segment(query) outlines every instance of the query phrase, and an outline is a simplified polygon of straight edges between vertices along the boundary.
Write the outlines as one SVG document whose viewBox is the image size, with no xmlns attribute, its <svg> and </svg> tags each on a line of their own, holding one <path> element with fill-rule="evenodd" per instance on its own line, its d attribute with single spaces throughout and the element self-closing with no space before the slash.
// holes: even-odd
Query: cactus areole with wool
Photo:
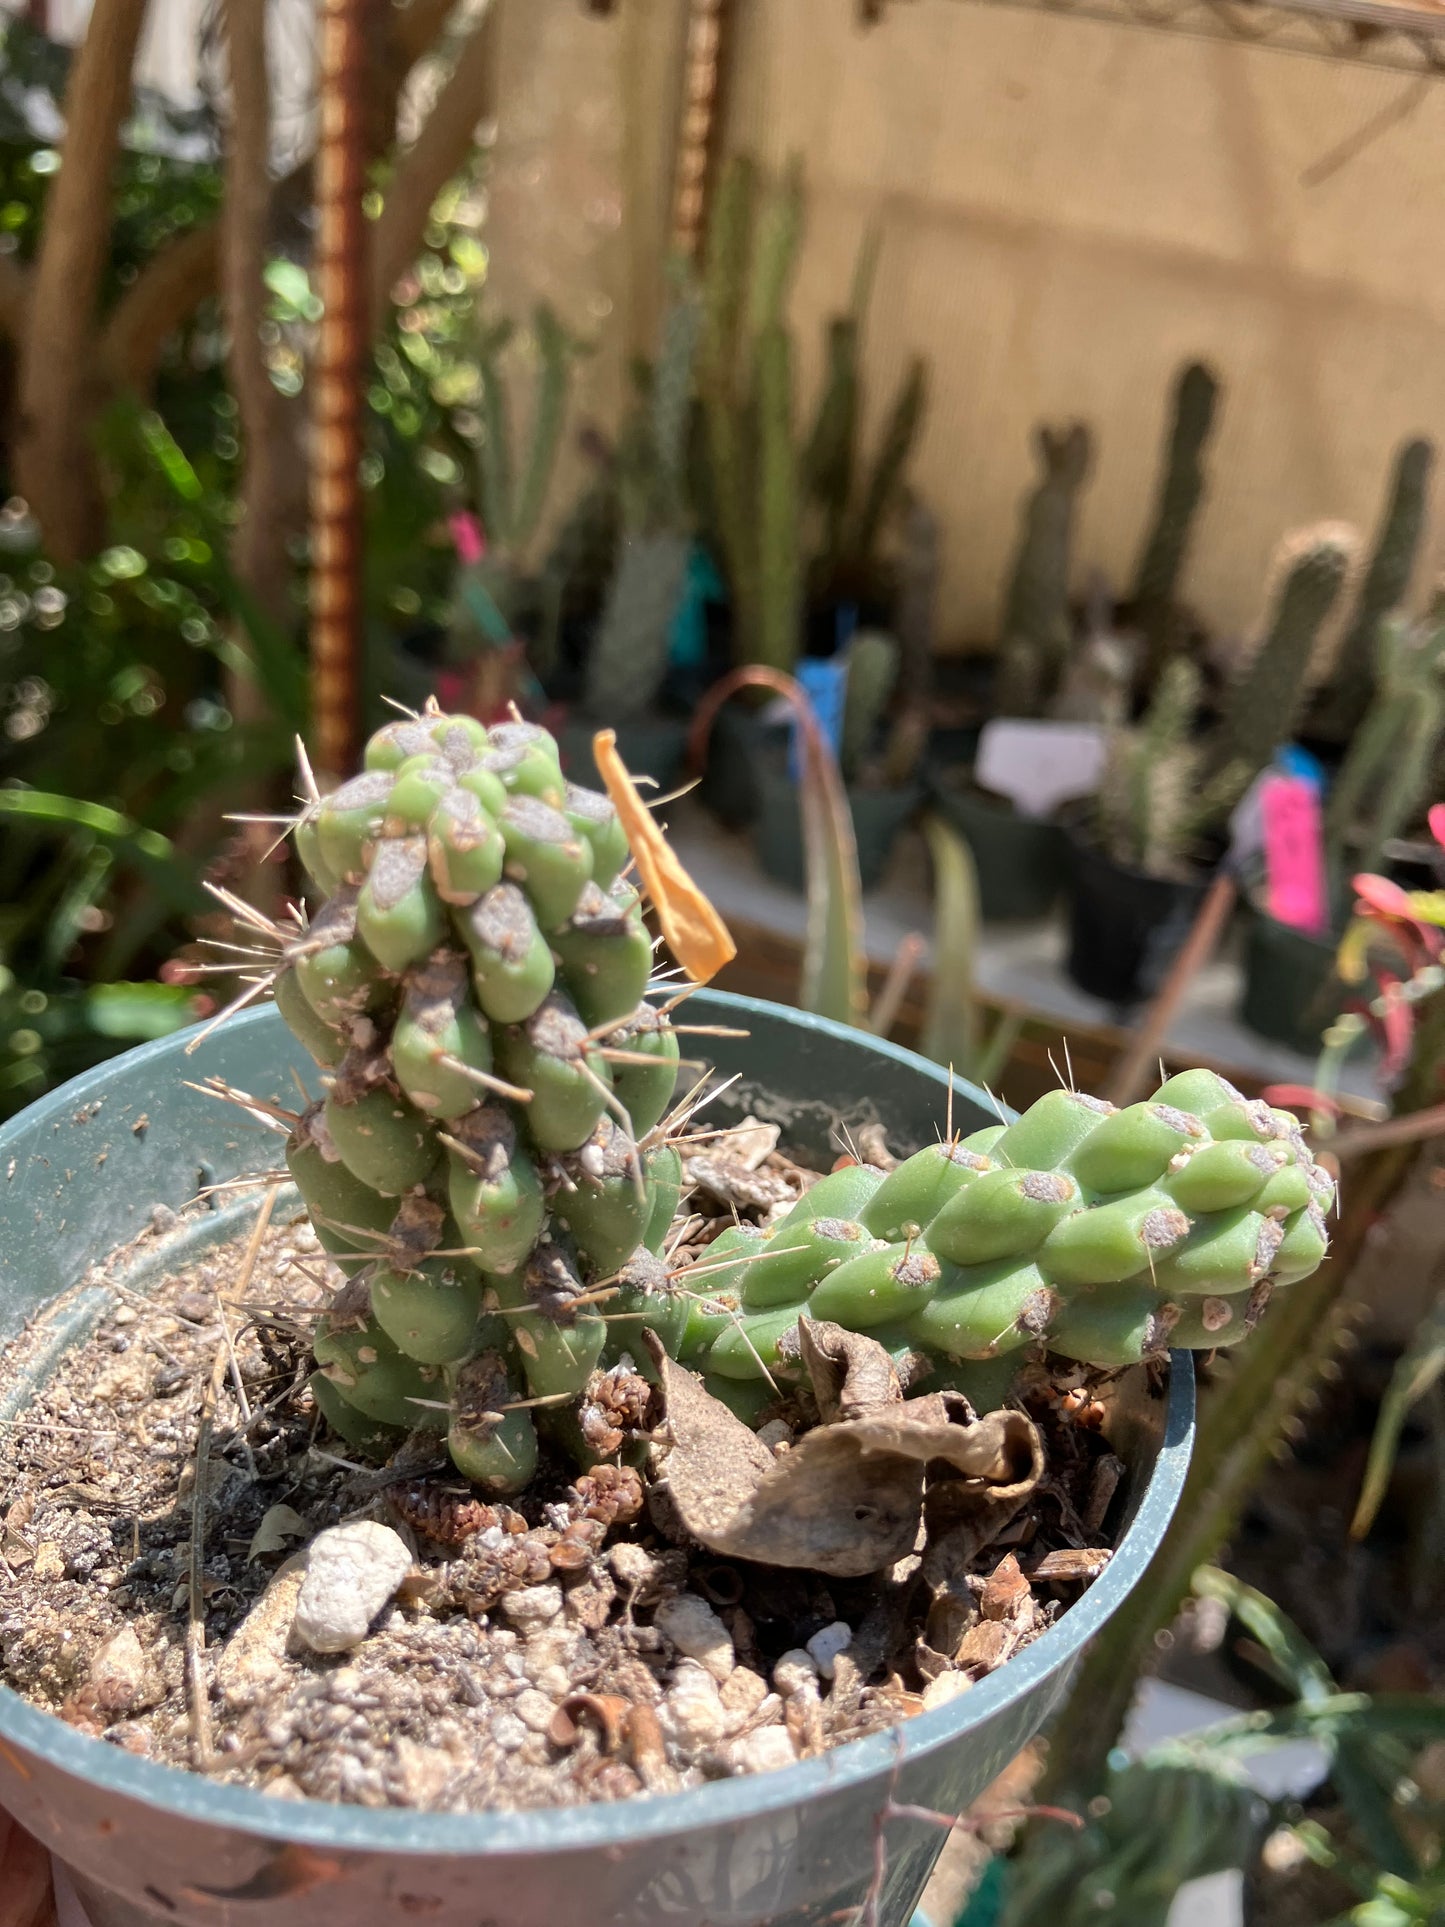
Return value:
<svg viewBox="0 0 1445 1927">
<path fill-rule="evenodd" d="M 662 1256 L 683 1173 L 667 1124 L 680 1052 L 664 995 L 649 984 L 653 956 L 619 818 L 606 797 L 568 785 L 545 730 L 433 714 L 389 724 L 369 741 L 363 773 L 307 809 L 296 831 L 303 862 L 329 900 L 289 949 L 274 992 L 285 1021 L 322 1067 L 326 1094 L 291 1131 L 287 1160 L 320 1239 L 349 1276 L 315 1338 L 314 1396 L 329 1423 L 355 1445 L 383 1453 L 416 1427 L 444 1430 L 458 1470 L 493 1493 L 524 1487 L 537 1464 L 537 1433 L 588 1460 L 588 1382 L 625 1356 L 651 1370 L 644 1328 L 731 1403 L 800 1373 L 798 1321 L 817 1318 L 871 1334 L 935 1386 L 977 1361 L 1036 1345 L 1095 1366 L 1124 1366 L 1169 1348 L 1229 1345 L 1250 1330 L 1272 1289 L 1313 1272 L 1325 1254 L 1332 1181 L 1311 1159 L 1294 1116 L 1242 1097 L 1211 1071 L 1186 1071 L 1127 1109 L 1060 1088 L 1011 1122 L 926 1147 L 888 1172 L 854 1163 L 823 1177 L 768 1229 L 729 1228 L 690 1275 Z"/>
</svg>

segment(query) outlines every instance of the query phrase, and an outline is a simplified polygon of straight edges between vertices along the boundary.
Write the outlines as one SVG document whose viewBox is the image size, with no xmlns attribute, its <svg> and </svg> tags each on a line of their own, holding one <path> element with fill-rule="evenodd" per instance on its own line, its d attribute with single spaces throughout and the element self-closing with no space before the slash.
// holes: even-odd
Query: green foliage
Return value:
<svg viewBox="0 0 1445 1927">
<path fill-rule="evenodd" d="M 1405 1352 L 1398 1359 L 1381 1405 L 1372 1438 L 1362 1487 L 1351 1524 L 1352 1537 L 1361 1538 L 1369 1531 L 1387 1490 L 1404 1426 L 1411 1410 L 1445 1378 L 1445 1294 L 1441 1295 L 1422 1321 Z"/>
<path fill-rule="evenodd" d="M 1022 1026 L 1019 1017 L 1001 1012 L 988 1039 L 982 1037 L 975 978 L 979 921 L 976 867 L 967 839 L 940 815 L 929 813 L 923 824 L 933 865 L 934 921 L 932 988 L 920 1047 L 926 1055 L 986 1089 L 996 1083 L 1006 1066 Z"/>
<path fill-rule="evenodd" d="M 1437 748 L 1445 718 L 1445 597 L 1438 596 L 1425 619 L 1413 623 L 1403 612 L 1382 616 L 1377 630 L 1374 693 L 1362 716 L 1357 713 L 1353 736 L 1328 800 L 1326 828 L 1337 890 L 1347 870 L 1377 870 L 1387 841 L 1405 831 L 1430 797 Z"/>
<path fill-rule="evenodd" d="M 1413 1818 L 1416 1836 L 1431 1829 L 1410 1772 L 1413 1756 L 1445 1734 L 1445 1709 L 1424 1699 L 1340 1693 L 1320 1657 L 1273 1602 L 1221 1570 L 1205 1567 L 1195 1574 L 1194 1592 L 1224 1605 L 1252 1640 L 1292 1702 L 1277 1712 L 1242 1715 L 1155 1748 L 1135 1763 L 1113 1755 L 1079 1832 L 1046 1822 L 1031 1828 L 1009 1869 L 1001 1927 L 1081 1927 L 1103 1910 L 1142 1927 L 1162 1927 L 1181 1884 L 1220 1870 L 1251 1866 L 1268 1832 L 1287 1817 L 1250 1788 L 1243 1771 L 1252 1755 L 1306 1737 L 1322 1749 L 1347 1822 L 1348 1837 L 1335 1841 L 1312 1821 L 1291 1828 L 1309 1859 L 1332 1868 L 1361 1895 L 1361 1905 L 1339 1919 L 1367 1927 L 1430 1921 L 1441 1893 L 1439 1869 L 1424 1863 L 1402 1824 Z"/>
</svg>

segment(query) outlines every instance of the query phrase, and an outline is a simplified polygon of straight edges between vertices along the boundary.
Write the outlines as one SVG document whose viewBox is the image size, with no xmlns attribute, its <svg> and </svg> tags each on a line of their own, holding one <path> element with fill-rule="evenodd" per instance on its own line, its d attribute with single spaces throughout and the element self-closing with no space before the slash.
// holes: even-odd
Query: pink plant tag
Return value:
<svg viewBox="0 0 1445 1927">
<path fill-rule="evenodd" d="M 448 525 L 458 557 L 463 566 L 470 567 L 481 561 L 486 554 L 486 543 L 480 522 L 475 515 L 465 511 L 458 511 L 448 517 Z"/>
<path fill-rule="evenodd" d="M 1313 935 L 1323 936 L 1329 924 L 1323 846 L 1322 817 L 1318 789 L 1310 782 L 1298 776 L 1271 774 L 1262 782 L 1260 796 L 1269 912 L 1280 922 Z"/>
</svg>

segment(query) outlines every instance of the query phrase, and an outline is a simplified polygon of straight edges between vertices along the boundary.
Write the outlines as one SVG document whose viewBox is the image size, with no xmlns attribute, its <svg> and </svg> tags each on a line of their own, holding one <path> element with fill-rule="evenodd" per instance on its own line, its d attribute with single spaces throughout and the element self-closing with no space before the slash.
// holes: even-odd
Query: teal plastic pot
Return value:
<svg viewBox="0 0 1445 1927">
<path fill-rule="evenodd" d="M 1051 913 L 1062 888 L 1067 866 L 1067 834 L 1058 822 L 1021 816 L 1006 800 L 989 797 L 969 787 L 935 775 L 928 785 L 940 813 L 963 834 L 973 855 L 978 884 L 980 912 L 985 921 L 1037 919 Z"/>
<path fill-rule="evenodd" d="M 564 773 L 571 782 L 590 788 L 602 788 L 591 746 L 598 727 L 615 727 L 619 754 L 631 774 L 651 776 L 663 792 L 676 786 L 686 754 L 687 723 L 666 717 L 646 717 L 615 725 L 579 720 L 565 722 L 554 731 Z"/>
<path fill-rule="evenodd" d="M 764 872 L 774 880 L 798 891 L 806 887 L 806 869 L 797 785 L 782 762 L 770 758 L 760 763 L 757 770 L 760 806 L 754 830 L 754 844 Z M 882 880 L 899 831 L 924 798 L 921 784 L 897 789 L 874 790 L 850 787 L 846 790 L 854 830 L 861 887 L 867 892 Z"/>
<path fill-rule="evenodd" d="M 94 1740 L 0 1687 L 0 1800 L 60 1858 L 97 1927 L 578 1927 L 821 1927 L 850 1917 L 869 1893 L 880 1827 L 886 1854 L 877 1918 L 886 1927 L 907 1922 L 947 1834 L 915 1816 L 885 1817 L 891 1802 L 956 1814 L 973 1801 L 1064 1700 L 1080 1653 L 1138 1582 L 1178 1503 L 1194 1429 L 1191 1358 L 1173 1357 L 1166 1394 L 1150 1395 L 1147 1373 L 1127 1374 L 1108 1424 L 1126 1466 L 1126 1531 L 1112 1563 L 1078 1603 L 1014 1660 L 941 1709 L 776 1773 L 723 1781 L 673 1795 L 553 1811 L 435 1814 L 283 1800 L 193 1776 Z M 186 1058 L 184 1033 L 126 1054 L 53 1094 L 0 1131 L 0 1342 L 27 1335 L 21 1360 L 0 1383 L 0 1417 L 15 1416 L 65 1351 L 100 1321 L 118 1281 L 136 1289 L 245 1224 L 255 1200 L 185 1211 L 200 1185 L 274 1167 L 276 1137 L 185 1085 L 217 1073 L 259 1098 L 294 1104 L 293 1069 L 315 1085 L 315 1071 L 270 1009 L 238 1018 Z M 881 1121 L 899 1152 L 931 1141 L 944 1112 L 947 1074 L 936 1065 L 863 1033 L 753 1000 L 702 991 L 690 1007 L 700 1018 L 745 1028 L 745 1037 L 708 1039 L 719 1072 L 740 1078 L 717 1108 L 722 1118 L 747 1112 L 784 1119 L 786 1140 L 805 1156 L 832 1157 L 838 1125 Z M 85 1270 L 148 1226 L 158 1203 L 183 1215 L 136 1260 L 120 1256 L 102 1273 Z M 955 1085 L 955 1123 L 968 1131 L 992 1118 L 981 1093 Z"/>
<path fill-rule="evenodd" d="M 1244 960 L 1244 985 L 1240 1008 L 1241 1020 L 1256 1034 L 1313 1058 L 1318 1054 L 1323 1031 L 1341 1011 L 1345 991 L 1335 972 L 1335 942 L 1311 936 L 1255 908 L 1249 917 Z"/>
</svg>

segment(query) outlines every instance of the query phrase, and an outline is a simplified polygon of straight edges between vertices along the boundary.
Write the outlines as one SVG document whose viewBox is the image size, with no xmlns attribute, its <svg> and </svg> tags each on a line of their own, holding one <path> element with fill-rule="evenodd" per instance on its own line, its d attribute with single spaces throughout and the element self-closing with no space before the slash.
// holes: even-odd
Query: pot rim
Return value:
<svg viewBox="0 0 1445 1927">
<path fill-rule="evenodd" d="M 1076 1604 L 1022 1653 L 946 1705 L 793 1766 L 677 1792 L 585 1806 L 445 1813 L 284 1800 L 142 1758 L 80 1733 L 0 1684 L 0 1751 L 22 1779 L 32 1777 L 23 1756 L 179 1819 L 230 1828 L 256 1837 L 335 1849 L 480 1859 L 538 1852 L 612 1847 L 747 1820 L 883 1776 L 966 1737 L 970 1730 L 1026 1698 L 1082 1652 L 1143 1576 L 1176 1509 L 1187 1472 L 1194 1435 L 1195 1383 L 1191 1353 L 1170 1353 L 1164 1436 L 1132 1522 L 1109 1564 Z M 825 1018 L 762 1000 L 706 989 L 695 994 L 721 1016 L 781 1018 L 811 1035 L 869 1049 L 947 1090 L 949 1071 L 909 1050 Z M 181 1052 L 200 1025 L 128 1051 L 66 1083 L 0 1129 L 0 1168 L 23 1130 L 58 1121 L 105 1088 L 114 1070 Z M 236 1028 L 281 1022 L 270 1005 L 230 1020 Z"/>
</svg>

